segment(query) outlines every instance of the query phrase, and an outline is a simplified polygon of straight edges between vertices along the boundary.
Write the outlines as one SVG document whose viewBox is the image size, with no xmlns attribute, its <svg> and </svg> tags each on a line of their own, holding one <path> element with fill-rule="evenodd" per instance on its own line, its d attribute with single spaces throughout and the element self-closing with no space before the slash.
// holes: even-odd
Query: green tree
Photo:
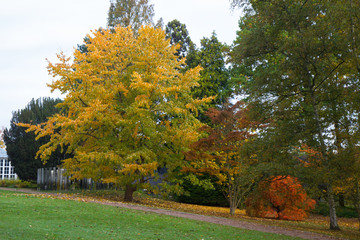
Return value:
<svg viewBox="0 0 360 240">
<path fill-rule="evenodd" d="M 149 0 L 112 0 L 110 4 L 108 15 L 108 25 L 111 29 L 118 25 L 124 27 L 131 26 L 133 30 L 137 31 L 142 25 L 154 25 L 153 18 L 155 14 L 154 12 L 154 8 L 153 4 L 149 4 Z M 157 26 L 161 27 L 161 20 L 158 21 Z"/>
<path fill-rule="evenodd" d="M 225 63 L 225 50 L 227 50 L 226 46 L 218 41 L 218 40 L 214 32 L 210 38 L 203 38 L 201 41 L 201 46 L 198 50 L 194 43 L 186 44 L 186 63 L 185 70 L 198 66 L 202 66 L 202 70 L 200 73 L 200 77 L 199 86 L 192 88 L 192 97 L 197 98 L 216 96 L 210 105 L 213 108 L 217 108 L 226 103 L 231 92 L 228 82 L 230 78 L 229 72 Z M 199 188 L 193 182 L 193 186 L 185 178 L 184 183 L 189 183 L 184 185 L 184 191 L 194 195 L 193 189 Z M 174 36 L 187 36 L 183 34 L 185 26 L 183 25 L 179 25 L 181 26 L 170 32 L 175 32 Z M 198 119 L 204 123 L 211 124 L 210 118 L 204 114 L 200 113 Z M 213 177 L 202 176 L 202 180 L 211 182 L 212 185 L 216 186 L 216 183 Z M 217 191 L 217 195 L 221 195 L 220 187 L 208 191 Z M 175 43 L 179 38 L 173 37 Z M 199 198 L 200 201 L 198 203 L 206 201 Z M 180 30 L 181 33 L 175 33 Z M 178 25 L 172 24 L 172 26 L 176 26 Z"/>
<path fill-rule="evenodd" d="M 292 155 L 291 148 L 303 143 L 320 153 L 318 166 L 321 174 L 312 175 L 312 181 L 325 184 L 330 211 L 330 229 L 339 229 L 336 216 L 334 197 L 334 188 L 339 170 L 339 165 L 348 164 L 351 169 L 352 162 L 346 160 L 350 149 L 357 145 L 356 137 L 359 132 L 359 107 L 357 103 L 359 87 L 359 70 L 357 66 L 358 51 L 357 47 L 358 39 L 357 32 L 353 30 L 359 26 L 354 9 L 354 1 L 293 1 L 288 0 L 284 1 L 268 0 L 264 1 L 232 1 L 238 5 L 244 4 L 246 15 L 241 19 L 240 28 L 233 52 L 233 62 L 250 74 L 242 77 L 242 86 L 245 94 L 249 95 L 249 100 L 258 110 L 258 114 L 272 120 L 272 127 L 268 128 L 267 134 L 278 147 L 272 147 L 282 154 Z M 346 16 L 340 22 L 338 16 Z"/>
<path fill-rule="evenodd" d="M 50 156 L 49 160 L 45 166 L 42 164 L 41 160 L 35 158 L 36 154 L 40 146 L 50 141 L 49 137 L 44 138 L 39 141 L 35 141 L 35 134 L 31 132 L 25 132 L 26 128 L 16 125 L 19 123 L 23 123 L 40 124 L 47 121 L 47 118 L 60 111 L 55 106 L 62 101 L 60 99 L 44 98 L 43 99 L 31 100 L 27 106 L 23 109 L 13 112 L 10 128 L 4 130 L 4 140 L 6 145 L 6 149 L 9 159 L 14 167 L 16 172 L 20 179 L 28 181 L 36 181 L 37 177 L 37 169 L 43 167 L 54 167 L 61 164 L 61 160 L 66 157 L 57 150 Z"/>
<path fill-rule="evenodd" d="M 179 44 L 180 46 L 176 54 L 179 56 L 179 59 L 186 57 L 190 49 L 190 47 L 194 45 L 194 43 L 192 42 L 185 24 L 183 24 L 179 21 L 175 19 L 175 20 L 170 21 L 166 26 L 166 37 L 170 39 L 170 43 L 173 45 Z"/>
<path fill-rule="evenodd" d="M 73 157 L 67 158 L 63 165 L 74 178 L 90 178 L 107 183 L 114 183 L 125 188 L 125 201 L 133 201 L 133 191 L 139 188 L 151 189 L 149 180 L 156 177 L 158 167 L 166 167 L 169 179 L 172 172 L 181 166 L 183 159 L 182 153 L 187 150 L 189 144 L 198 138 L 197 130 L 201 124 L 194 115 L 202 105 L 212 99 L 194 100 L 190 94 L 191 87 L 197 86 L 200 68 L 195 68 L 183 73 L 179 73 L 179 68 L 185 61 L 178 61 L 176 54 L 177 49 L 165 38 L 165 31 L 147 26 L 141 27 L 135 35 L 131 29 L 118 26 L 111 30 L 94 31 L 94 36 L 88 36 L 87 53 L 75 51 L 73 61 L 59 53 L 59 64 L 49 63 L 48 69 L 56 78 L 51 85 L 52 90 L 59 90 L 66 95 L 60 107 L 67 110 L 50 117 L 46 123 L 41 125 L 22 124 L 38 134 L 37 138 L 51 136 L 50 142 L 40 147 L 39 155 L 45 163 L 52 152 L 60 146 L 68 146 L 67 152 L 75 153 Z M 152 188 L 156 194 L 158 189 Z"/>
<path fill-rule="evenodd" d="M 216 96 L 211 105 L 213 107 L 217 107 L 227 102 L 229 97 L 231 93 L 231 90 L 228 84 L 230 76 L 229 71 L 226 66 L 225 57 L 227 47 L 218 40 L 216 35 L 214 32 L 210 38 L 203 38 L 201 41 L 201 45 L 200 49 L 196 49 L 196 45 L 190 45 L 189 52 L 187 56 L 186 63 L 190 69 L 199 65 L 203 68 L 200 74 L 199 86 L 192 88 L 192 94 L 194 98 L 201 98 L 205 97 Z"/>
</svg>

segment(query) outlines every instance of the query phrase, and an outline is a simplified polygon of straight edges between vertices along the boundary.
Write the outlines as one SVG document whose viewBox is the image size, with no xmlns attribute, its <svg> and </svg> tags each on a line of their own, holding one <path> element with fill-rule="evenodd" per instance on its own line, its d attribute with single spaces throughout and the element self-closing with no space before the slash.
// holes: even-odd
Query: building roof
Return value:
<svg viewBox="0 0 360 240">
<path fill-rule="evenodd" d="M 2 148 L 0 148 L 0 158 L 7 158 L 8 157 L 7 154 L 6 150 Z"/>
</svg>

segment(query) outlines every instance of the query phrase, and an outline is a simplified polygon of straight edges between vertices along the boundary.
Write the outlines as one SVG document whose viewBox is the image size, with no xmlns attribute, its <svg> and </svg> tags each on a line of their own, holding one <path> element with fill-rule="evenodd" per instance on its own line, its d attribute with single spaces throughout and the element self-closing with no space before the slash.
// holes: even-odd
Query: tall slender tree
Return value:
<svg viewBox="0 0 360 240">
<path fill-rule="evenodd" d="M 351 1 L 322 1 L 318 0 L 304 1 L 281 1 L 269 0 L 263 1 L 239 0 L 232 3 L 245 6 L 245 14 L 240 23 L 240 28 L 233 52 L 233 61 L 251 74 L 242 77 L 244 93 L 248 94 L 249 100 L 261 110 L 260 114 L 272 120 L 273 126 L 269 128 L 267 134 L 273 138 L 280 139 L 281 148 L 276 148 L 278 152 L 289 152 L 291 147 L 304 143 L 321 154 L 319 166 L 322 174 L 313 175 L 312 181 L 322 182 L 326 187 L 327 196 L 330 210 L 330 229 L 340 229 L 337 220 L 334 199 L 334 188 L 339 164 L 346 162 L 346 150 L 358 144 L 355 137 L 359 132 L 359 107 L 356 100 L 359 89 L 359 72 L 357 68 L 357 53 L 358 33 L 354 30 L 359 26 L 356 14 L 351 8 L 355 3 Z M 344 21 L 338 21 L 338 15 L 345 16 Z"/>
<path fill-rule="evenodd" d="M 108 27 L 113 28 L 118 25 L 122 27 L 126 27 L 130 26 L 135 32 L 143 25 L 154 25 L 153 18 L 155 14 L 154 12 L 154 8 L 153 4 L 149 4 L 149 0 L 110 0 L 110 6 L 108 14 Z M 162 24 L 161 18 L 157 24 L 160 28 Z"/>
</svg>

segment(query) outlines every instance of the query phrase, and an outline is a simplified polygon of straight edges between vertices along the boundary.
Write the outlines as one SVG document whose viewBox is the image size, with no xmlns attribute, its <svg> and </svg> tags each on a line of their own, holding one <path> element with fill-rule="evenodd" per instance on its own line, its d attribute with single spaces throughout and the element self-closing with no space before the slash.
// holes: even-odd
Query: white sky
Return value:
<svg viewBox="0 0 360 240">
<path fill-rule="evenodd" d="M 108 0 L 0 0 L 0 28 L 1 32 L 0 39 L 0 128 L 9 127 L 13 111 L 24 108 L 32 98 L 36 99 L 40 97 L 61 97 L 56 93 L 51 94 L 46 84 L 52 81 L 46 70 L 47 63 L 45 59 L 56 62 L 56 53 L 63 51 L 69 56 L 90 30 L 106 27 L 107 13 L 110 4 Z M 155 20 L 162 17 L 165 25 L 171 20 L 176 19 L 185 24 L 193 41 L 198 45 L 202 37 L 210 37 L 212 32 L 216 31 L 219 41 L 231 44 L 235 38 L 241 11 L 231 11 L 229 0 L 150 0 L 154 4 L 156 16 Z"/>
</svg>

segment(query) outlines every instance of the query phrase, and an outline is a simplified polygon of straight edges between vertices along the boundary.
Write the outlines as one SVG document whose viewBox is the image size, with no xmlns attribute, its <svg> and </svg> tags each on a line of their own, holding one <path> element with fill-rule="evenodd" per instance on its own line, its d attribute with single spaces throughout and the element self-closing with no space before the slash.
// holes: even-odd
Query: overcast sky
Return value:
<svg viewBox="0 0 360 240">
<path fill-rule="evenodd" d="M 106 26 L 106 22 L 109 5 L 109 0 L 18 0 L 14 1 L 0 0 L 0 27 L 1 31 L 0 40 L 0 128 L 9 127 L 13 111 L 24 108 L 32 98 L 36 99 L 42 97 L 61 97 L 58 93 L 51 94 L 46 84 L 52 81 L 46 70 L 47 63 L 46 58 L 56 63 L 56 53 L 62 51 L 71 56 L 74 49 L 91 30 Z M 235 38 L 240 16 L 240 10 L 230 11 L 229 0 L 150 0 L 155 8 L 155 20 L 162 17 L 165 25 L 171 20 L 176 19 L 185 24 L 193 41 L 198 45 L 202 37 L 210 37 L 212 32 L 215 31 L 220 41 L 231 44 Z"/>
</svg>

